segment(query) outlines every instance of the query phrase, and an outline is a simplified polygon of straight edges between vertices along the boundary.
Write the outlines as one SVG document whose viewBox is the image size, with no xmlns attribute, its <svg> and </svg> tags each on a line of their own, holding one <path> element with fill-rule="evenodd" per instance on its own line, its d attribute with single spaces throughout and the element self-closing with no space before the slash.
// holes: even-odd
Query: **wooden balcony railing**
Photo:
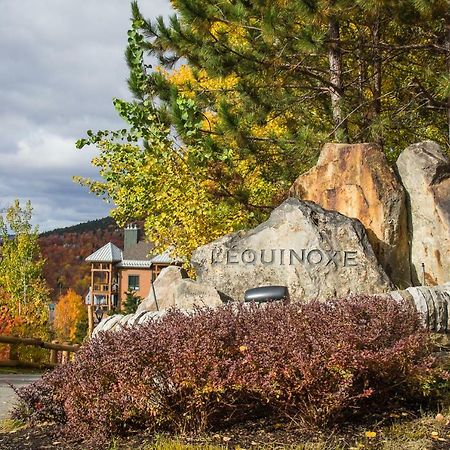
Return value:
<svg viewBox="0 0 450 450">
<path fill-rule="evenodd" d="M 94 293 L 106 293 L 110 292 L 110 288 L 109 284 L 95 284 L 94 282 L 93 289 Z"/>
</svg>

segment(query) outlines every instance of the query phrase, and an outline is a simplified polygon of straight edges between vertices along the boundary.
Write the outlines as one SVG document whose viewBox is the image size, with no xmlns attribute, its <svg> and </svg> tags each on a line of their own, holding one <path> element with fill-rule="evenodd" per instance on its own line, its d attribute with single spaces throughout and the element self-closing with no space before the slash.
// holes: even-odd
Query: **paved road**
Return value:
<svg viewBox="0 0 450 450">
<path fill-rule="evenodd" d="M 29 384 L 39 379 L 41 375 L 31 374 L 0 374 L 0 420 L 8 417 L 9 413 L 13 406 L 16 400 L 16 395 L 9 385 L 10 384 L 17 386 L 24 386 Z"/>
</svg>

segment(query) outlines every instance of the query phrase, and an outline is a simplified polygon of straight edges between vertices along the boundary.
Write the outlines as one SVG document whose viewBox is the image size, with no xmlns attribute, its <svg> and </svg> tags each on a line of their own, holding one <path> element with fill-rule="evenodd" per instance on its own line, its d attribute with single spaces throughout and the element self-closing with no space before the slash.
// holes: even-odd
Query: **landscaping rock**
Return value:
<svg viewBox="0 0 450 450">
<path fill-rule="evenodd" d="M 124 328 L 128 326 L 130 321 L 134 318 L 134 314 L 126 314 L 128 315 L 124 315 L 115 325 L 115 327 Z"/>
<path fill-rule="evenodd" d="M 158 311 L 152 312 L 145 311 L 133 314 L 124 315 L 118 314 L 108 317 L 104 319 L 94 328 L 92 336 L 93 337 L 97 336 L 100 332 L 111 331 L 116 332 L 131 326 L 140 325 L 150 320 L 156 320 L 164 316 L 167 310 L 162 311 Z"/>
<path fill-rule="evenodd" d="M 149 295 L 138 307 L 137 312 L 148 311 L 158 311 L 167 309 L 173 307 L 180 309 L 192 309 L 195 307 L 215 307 L 221 305 L 222 301 L 217 291 L 211 286 L 202 284 L 187 278 L 187 274 L 185 270 L 176 266 L 170 266 L 163 269 L 157 278 L 154 283 L 154 289 L 151 289 Z"/>
<path fill-rule="evenodd" d="M 450 282 L 444 285 L 431 287 L 424 286 L 410 287 L 405 290 L 393 291 L 386 294 L 393 298 L 399 302 L 407 302 L 414 306 L 417 311 L 421 314 L 424 325 L 431 331 L 439 333 L 450 333 Z M 116 315 L 105 318 L 100 323 L 94 330 L 93 337 L 102 331 L 119 331 L 126 327 L 139 325 L 151 320 L 158 320 L 166 314 L 166 310 L 160 311 L 145 311 L 129 315 Z M 187 315 L 192 310 L 184 310 Z"/>
<path fill-rule="evenodd" d="M 393 170 L 389 165 L 381 148 L 375 144 L 339 144 L 329 143 L 324 146 L 316 166 L 299 177 L 291 187 L 290 195 L 300 199 L 313 201 L 326 209 L 337 211 L 349 217 L 358 219 L 365 227 L 371 244 L 376 256 L 390 278 L 397 287 L 404 288 L 411 285 L 407 228 L 407 217 L 405 203 L 405 193 Z"/>
<path fill-rule="evenodd" d="M 422 316 L 424 325 L 431 331 L 440 332 L 450 332 L 450 284 L 431 287 L 426 286 L 410 287 L 405 290 L 392 292 L 388 295 L 399 301 L 406 301 L 414 305 L 416 309 Z"/>
<path fill-rule="evenodd" d="M 225 236 L 196 250 L 191 261 L 196 271 L 198 281 L 212 286 L 221 293 L 237 301 L 243 301 L 246 289 L 266 285 L 278 285 L 287 286 L 292 301 L 303 301 L 344 296 L 351 293 L 375 293 L 386 292 L 393 289 L 389 279 L 377 261 L 364 229 L 360 222 L 336 212 L 327 211 L 314 203 L 290 198 L 272 212 L 268 220 L 249 232 L 242 231 Z"/>
<path fill-rule="evenodd" d="M 140 325 L 145 323 L 148 321 L 153 320 L 157 320 L 162 317 L 166 314 L 166 310 L 161 311 L 148 312 L 148 311 L 144 312 L 144 314 L 140 315 L 137 313 L 135 314 L 140 316 L 137 320 L 136 324 Z"/>
<path fill-rule="evenodd" d="M 414 284 L 438 285 L 450 281 L 450 159 L 444 155 L 437 143 L 430 141 L 426 141 L 409 146 L 401 153 L 397 162 L 398 171 L 407 193 L 411 253 L 412 273 Z"/>
<path fill-rule="evenodd" d="M 95 329 L 94 331 L 97 330 L 97 332 L 100 331 L 107 331 L 116 326 L 116 325 L 120 320 L 122 317 L 122 315 L 114 315 L 102 320 Z"/>
</svg>

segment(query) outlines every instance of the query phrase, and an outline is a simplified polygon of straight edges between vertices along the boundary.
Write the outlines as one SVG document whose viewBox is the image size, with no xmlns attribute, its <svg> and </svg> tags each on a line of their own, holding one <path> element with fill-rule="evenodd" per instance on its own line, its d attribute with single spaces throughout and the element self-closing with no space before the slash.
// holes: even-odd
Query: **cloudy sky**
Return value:
<svg viewBox="0 0 450 450">
<path fill-rule="evenodd" d="M 94 148 L 76 149 L 74 144 L 77 139 L 84 136 L 87 129 L 113 129 L 123 127 L 112 106 L 112 97 L 129 98 L 126 84 L 127 70 L 124 56 L 130 13 L 130 2 L 126 0 L 0 0 L 0 210 L 17 198 L 24 201 L 31 200 L 34 210 L 34 222 L 44 231 L 106 216 L 111 207 L 72 181 L 72 175 L 93 176 L 97 174 L 89 163 L 95 152 Z M 169 0 L 139 0 L 141 9 L 147 18 L 169 14 Z"/>
</svg>

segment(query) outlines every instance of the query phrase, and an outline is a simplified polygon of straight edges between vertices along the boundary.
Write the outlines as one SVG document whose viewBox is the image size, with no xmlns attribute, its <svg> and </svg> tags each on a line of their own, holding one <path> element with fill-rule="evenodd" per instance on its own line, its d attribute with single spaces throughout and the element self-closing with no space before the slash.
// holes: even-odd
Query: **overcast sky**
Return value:
<svg viewBox="0 0 450 450">
<path fill-rule="evenodd" d="M 77 139 L 84 136 L 86 130 L 111 129 L 124 127 L 112 105 L 112 97 L 129 98 L 126 83 L 127 69 L 124 57 L 130 13 L 130 2 L 125 0 L 0 0 L 0 209 L 6 207 L 16 198 L 24 201 L 31 200 L 34 210 L 34 222 L 42 231 L 108 216 L 110 206 L 72 181 L 72 175 L 95 176 L 96 172 L 89 162 L 94 155 L 94 148 L 76 149 L 74 144 Z M 170 14 L 169 0 L 140 0 L 139 5 L 147 18 Z"/>
</svg>

